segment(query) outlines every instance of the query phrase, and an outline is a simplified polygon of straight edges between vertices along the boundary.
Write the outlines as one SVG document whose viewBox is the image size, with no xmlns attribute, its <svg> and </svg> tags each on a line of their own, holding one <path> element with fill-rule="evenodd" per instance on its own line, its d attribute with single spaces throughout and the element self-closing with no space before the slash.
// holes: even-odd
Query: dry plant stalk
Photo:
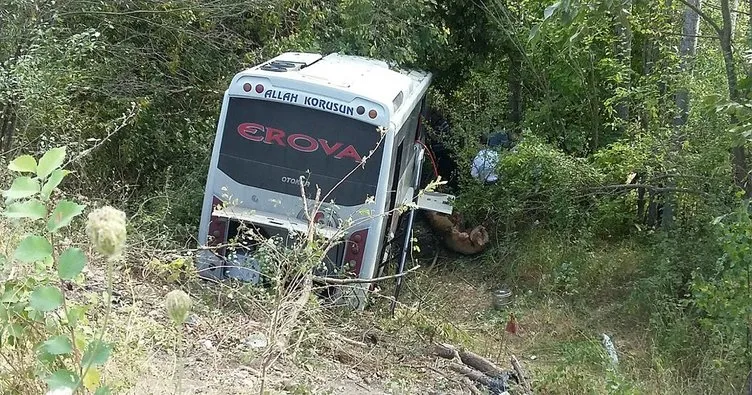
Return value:
<svg viewBox="0 0 752 395">
<path fill-rule="evenodd" d="M 533 393 L 530 385 L 526 378 L 524 371 L 516 356 L 512 355 L 510 359 L 513 367 L 518 376 L 523 387 L 527 394 Z"/>
</svg>

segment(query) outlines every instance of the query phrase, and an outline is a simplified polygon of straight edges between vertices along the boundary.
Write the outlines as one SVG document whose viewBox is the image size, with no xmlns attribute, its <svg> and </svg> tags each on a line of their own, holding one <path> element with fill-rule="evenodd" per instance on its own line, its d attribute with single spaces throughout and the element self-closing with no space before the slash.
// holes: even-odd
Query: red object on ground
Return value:
<svg viewBox="0 0 752 395">
<path fill-rule="evenodd" d="M 510 317 L 508 322 L 506 326 L 506 332 L 513 334 L 518 334 L 519 330 L 519 326 L 517 322 L 516 318 L 514 315 L 514 313 L 510 313 L 509 317 Z"/>
</svg>

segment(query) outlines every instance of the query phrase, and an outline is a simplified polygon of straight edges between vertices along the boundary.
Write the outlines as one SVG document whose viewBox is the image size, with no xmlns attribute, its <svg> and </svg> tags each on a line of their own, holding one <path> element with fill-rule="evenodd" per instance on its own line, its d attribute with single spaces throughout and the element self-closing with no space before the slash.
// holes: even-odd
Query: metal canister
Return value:
<svg viewBox="0 0 752 395">
<path fill-rule="evenodd" d="M 497 310 L 503 310 L 512 303 L 512 292 L 506 287 L 501 287 L 501 288 L 493 292 L 492 300 L 493 308 Z"/>
</svg>

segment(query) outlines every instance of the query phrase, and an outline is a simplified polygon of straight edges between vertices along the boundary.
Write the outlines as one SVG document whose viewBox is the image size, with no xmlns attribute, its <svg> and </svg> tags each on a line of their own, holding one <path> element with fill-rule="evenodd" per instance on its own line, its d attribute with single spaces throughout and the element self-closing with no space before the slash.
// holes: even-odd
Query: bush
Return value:
<svg viewBox="0 0 752 395">
<path fill-rule="evenodd" d="M 70 291 L 84 282 L 83 270 L 88 260 L 84 249 L 74 246 L 69 238 L 78 232 L 65 233 L 69 227 L 84 211 L 86 206 L 58 197 L 57 188 L 70 172 L 62 168 L 66 158 L 66 149 L 61 147 L 48 150 L 38 161 L 30 155 L 19 156 L 7 167 L 17 174 L 10 187 L 2 193 L 6 200 L 3 215 L 10 220 L 3 232 L 12 244 L 4 247 L 5 254 L 0 257 L 0 349 L 3 359 L 0 363 L 0 387 L 18 393 L 41 392 L 45 381 L 50 391 L 66 388 L 72 392 L 82 387 L 98 394 L 110 393 L 107 387 L 101 386 L 98 367 L 106 363 L 113 347 L 102 339 L 109 314 L 108 306 L 103 327 L 97 333 L 88 320 L 86 312 L 94 306 L 93 302 L 81 302 Z M 108 258 L 108 269 L 112 266 L 111 260 L 119 257 L 125 240 L 125 214 L 112 208 L 103 208 L 90 213 L 86 231 L 95 249 Z M 7 236 L 22 233 L 18 242 Z M 108 295 L 111 289 L 111 275 L 108 275 Z"/>
<path fill-rule="evenodd" d="M 497 166 L 498 182 L 493 185 L 483 185 L 475 180 L 465 180 L 463 194 L 458 197 L 457 204 L 458 211 L 477 221 L 498 226 L 508 230 L 515 229 L 524 224 L 536 224 L 564 231 L 586 229 L 591 215 L 588 211 L 594 200 L 588 195 L 587 187 L 598 184 L 602 178 L 596 169 L 584 160 L 568 156 L 528 132 L 523 137 L 522 142 L 509 152 L 502 152 Z M 462 169 L 464 174 L 469 174 L 469 170 Z"/>
</svg>

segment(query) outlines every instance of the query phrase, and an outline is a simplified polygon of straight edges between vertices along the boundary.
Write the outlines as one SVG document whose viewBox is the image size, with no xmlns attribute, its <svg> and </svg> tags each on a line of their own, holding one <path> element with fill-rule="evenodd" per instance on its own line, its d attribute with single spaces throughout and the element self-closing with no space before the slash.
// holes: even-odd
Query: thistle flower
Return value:
<svg viewBox="0 0 752 395">
<path fill-rule="evenodd" d="M 109 257 L 114 257 L 121 253 L 125 243 L 126 235 L 126 217 L 125 213 L 110 206 L 106 206 L 93 211 L 88 215 L 88 219 L 86 227 L 86 232 L 95 248 L 101 253 Z"/>
<path fill-rule="evenodd" d="M 181 290 L 173 290 L 166 295 L 165 304 L 168 314 L 177 325 L 183 324 L 187 318 L 188 312 L 192 306 L 192 302 L 189 296 Z"/>
</svg>

